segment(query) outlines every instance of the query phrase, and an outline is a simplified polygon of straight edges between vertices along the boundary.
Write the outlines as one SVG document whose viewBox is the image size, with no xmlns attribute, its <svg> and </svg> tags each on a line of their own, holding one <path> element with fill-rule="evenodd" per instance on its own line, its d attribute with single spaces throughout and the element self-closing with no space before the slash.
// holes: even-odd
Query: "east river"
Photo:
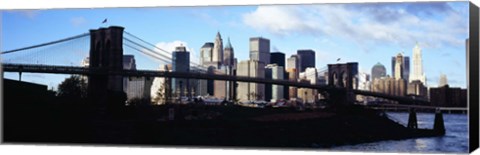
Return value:
<svg viewBox="0 0 480 155">
<path fill-rule="evenodd" d="M 336 151 L 371 152 L 387 152 L 420 153 L 468 153 L 468 114 L 443 114 L 445 129 L 446 127 L 446 135 L 444 136 L 423 138 L 416 138 L 401 140 L 393 140 L 353 145 L 342 146 L 331 148 Z M 417 113 L 418 127 L 432 129 L 434 120 L 434 113 Z M 387 112 L 389 118 L 401 124 L 406 125 L 408 121 L 408 112 Z"/>
</svg>

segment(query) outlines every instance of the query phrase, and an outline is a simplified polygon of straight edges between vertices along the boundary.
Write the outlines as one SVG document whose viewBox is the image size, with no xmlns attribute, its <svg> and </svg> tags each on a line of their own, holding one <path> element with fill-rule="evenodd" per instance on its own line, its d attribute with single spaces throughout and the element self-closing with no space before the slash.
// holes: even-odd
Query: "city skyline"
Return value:
<svg viewBox="0 0 480 155">
<path fill-rule="evenodd" d="M 412 56 L 412 49 L 418 40 L 422 49 L 424 71 L 427 76 L 428 85 L 434 87 L 438 85 L 440 72 L 448 75 L 450 86 L 466 88 L 466 71 L 457 68 L 466 68 L 465 61 L 465 46 L 464 41 L 468 36 L 468 2 L 431 2 L 427 3 L 393 3 L 294 5 L 270 6 L 228 6 L 206 7 L 177 7 L 92 9 L 25 11 L 4 11 L 2 20 L 3 44 L 2 51 L 38 44 L 86 32 L 89 29 L 114 25 L 124 26 L 127 31 L 142 37 L 147 41 L 171 52 L 175 46 L 182 44 L 192 53 L 192 61 L 199 62 L 200 49 L 205 42 L 213 42 L 216 33 L 220 32 L 225 41 L 229 37 L 239 62 L 249 58 L 249 38 L 256 37 L 262 37 L 270 40 L 271 47 L 270 52 L 284 52 L 287 58 L 300 49 L 313 49 L 316 54 L 316 68 L 321 68 L 341 58 L 341 62 L 359 62 L 359 71 L 369 73 L 372 67 L 378 62 L 387 65 L 393 55 L 403 51 L 405 56 Z M 442 29 L 428 31 L 429 25 L 443 23 Z M 328 23 L 338 12 L 339 20 L 347 23 L 341 25 L 337 22 Z M 282 18 L 274 19 L 268 18 L 271 13 L 280 13 Z M 42 78 L 38 76 L 21 78 L 26 80 L 35 78 L 37 82 L 47 78 Z M 5 75 L 10 78 L 18 78 L 17 74 Z M 109 20 L 107 24 L 100 24 L 105 17 Z M 398 17 L 399 21 L 388 19 L 391 17 Z M 50 86 L 56 87 L 56 84 L 44 83 Z M 378 31 L 365 31 L 371 28 Z M 143 19 L 158 19 L 163 21 L 149 20 Z M 400 34 L 394 30 L 398 30 L 405 33 Z M 19 36 L 30 38 L 25 40 Z M 372 11 L 375 7 L 379 12 Z M 155 70 L 162 64 L 157 64 Z M 391 72 L 387 66 L 387 73 Z M 358 27 L 351 26 L 356 23 Z"/>
</svg>

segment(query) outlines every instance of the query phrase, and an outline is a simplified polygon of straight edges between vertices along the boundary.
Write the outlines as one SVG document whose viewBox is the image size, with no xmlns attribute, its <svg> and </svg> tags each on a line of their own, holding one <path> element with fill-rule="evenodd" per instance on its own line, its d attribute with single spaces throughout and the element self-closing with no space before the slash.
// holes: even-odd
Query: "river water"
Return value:
<svg viewBox="0 0 480 155">
<path fill-rule="evenodd" d="M 393 140 L 368 143 L 353 145 L 342 146 L 331 148 L 336 151 L 350 151 L 354 152 L 358 151 L 365 152 L 392 152 L 415 153 L 468 153 L 468 115 L 464 114 L 443 114 L 445 129 L 446 127 L 446 135 L 444 136 L 424 138 L 416 138 L 401 140 Z M 423 128 L 433 129 L 434 113 L 417 113 L 418 127 Z M 387 112 L 388 116 L 395 121 L 406 126 L 408 122 L 408 112 Z"/>
</svg>

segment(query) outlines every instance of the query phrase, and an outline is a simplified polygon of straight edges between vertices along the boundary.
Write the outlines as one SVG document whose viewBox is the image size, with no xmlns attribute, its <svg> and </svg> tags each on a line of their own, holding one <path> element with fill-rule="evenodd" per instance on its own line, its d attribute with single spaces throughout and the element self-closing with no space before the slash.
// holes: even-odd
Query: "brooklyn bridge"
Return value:
<svg viewBox="0 0 480 155">
<path fill-rule="evenodd" d="M 79 139 L 83 142 L 123 142 L 125 139 L 111 140 L 125 135 L 137 137 L 139 142 L 146 143 L 150 140 L 167 144 L 185 144 L 191 141 L 190 136 L 208 136 L 194 140 L 201 144 L 222 144 L 247 146 L 251 145 L 258 146 L 251 140 L 259 140 L 258 136 L 265 136 L 273 134 L 283 134 L 287 137 L 278 137 L 280 141 L 290 144 L 288 136 L 298 136 L 290 132 L 300 130 L 290 123 L 304 123 L 308 130 L 326 131 L 317 136 L 303 136 L 303 140 L 297 142 L 304 146 L 304 140 L 317 141 L 319 137 L 331 136 L 327 131 L 339 129 L 346 130 L 338 133 L 336 139 L 343 141 L 349 141 L 344 135 L 356 134 L 354 130 L 374 127 L 382 130 L 382 136 L 367 130 L 364 134 L 368 137 L 353 140 L 358 142 L 366 140 L 444 135 L 445 131 L 443 123 L 442 110 L 447 110 L 440 107 L 422 106 L 429 105 L 427 100 L 409 97 L 393 95 L 355 89 L 356 76 L 358 72 L 358 62 L 329 64 L 322 72 L 327 72 L 328 81 L 326 85 L 313 84 L 294 81 L 220 74 L 211 74 L 208 69 L 194 62 L 186 62 L 193 70 L 188 72 L 174 71 L 161 71 L 142 66 L 142 61 L 154 61 L 161 64 L 172 64 L 170 53 L 149 43 L 137 36 L 125 31 L 123 27 L 111 26 L 107 28 L 95 29 L 83 34 L 37 45 L 1 52 L 2 62 L 2 78 L 6 73 L 13 74 L 18 73 L 20 80 L 23 73 L 34 74 L 50 74 L 81 75 L 88 78 L 87 94 L 89 104 L 100 108 L 101 113 L 118 110 L 118 107 L 125 107 L 125 102 L 117 102 L 118 94 L 124 93 L 123 79 L 128 77 L 199 79 L 221 81 L 227 81 L 232 85 L 239 82 L 279 85 L 290 87 L 314 89 L 327 98 L 328 105 L 338 110 L 333 113 L 331 111 L 298 113 L 289 111 L 267 109 L 261 112 L 256 108 L 243 108 L 223 109 L 219 106 L 210 108 L 219 108 L 232 118 L 220 123 L 216 121 L 200 125 L 196 123 L 182 121 L 171 124 L 156 125 L 158 121 L 165 120 L 163 114 L 168 114 L 168 121 L 178 114 L 172 114 L 176 110 L 183 114 L 197 116 L 199 111 L 206 108 L 194 108 L 176 105 L 169 109 L 165 109 L 162 114 L 153 115 L 163 115 L 156 120 L 150 117 L 141 119 L 135 122 L 92 118 L 84 111 L 80 111 L 78 116 L 73 113 L 71 118 L 65 117 L 64 123 L 71 124 L 74 131 L 79 130 L 82 134 L 75 138 Z M 355 100 L 357 95 L 368 96 L 392 101 L 396 104 L 386 104 L 381 106 L 409 109 L 408 126 L 400 128 L 396 124 L 381 117 L 367 115 L 363 113 L 370 113 L 371 108 L 363 106 L 359 112 Z M 433 132 L 418 128 L 415 109 L 436 109 Z M 67 131 L 56 131 L 58 127 L 65 127 L 57 123 L 64 118 L 54 116 L 52 123 L 43 133 L 55 137 L 64 142 L 71 133 Z M 132 54 L 139 54 L 146 57 L 140 58 L 138 69 L 130 70 L 123 67 L 123 57 L 125 53 Z M 266 120 L 270 120 L 269 116 L 261 116 L 253 118 L 254 122 L 235 119 L 239 113 L 243 115 L 264 114 L 276 116 L 273 120 L 282 119 L 290 120 L 284 123 L 258 123 Z M 15 125 L 9 124 L 8 133 L 15 133 L 12 139 L 25 136 L 26 130 L 31 128 L 26 122 Z M 66 60 L 73 57 L 78 58 L 87 55 L 89 58 L 89 66 L 83 66 Z M 8 103 L 9 116 L 25 117 L 23 121 L 38 123 L 25 116 L 13 113 L 9 107 L 26 108 L 14 103 Z M 267 138 L 261 138 L 262 145 L 281 145 Z M 263 128 L 285 128 L 271 133 L 263 133 Z M 350 129 L 348 122 L 358 119 L 356 115 L 365 120 L 359 121 L 354 121 L 355 128 Z M 240 141 L 225 139 L 225 135 L 235 135 Z M 144 126 L 146 120 L 153 120 L 147 127 L 132 128 L 139 125 Z M 307 118 L 306 121 L 293 122 L 289 119 Z M 253 130 L 261 132 L 245 135 L 245 131 Z M 88 53 L 82 53 L 82 47 L 89 46 Z M 334 144 L 336 140 L 330 141 L 325 138 L 325 144 Z M 216 134 L 211 137 L 207 138 L 214 128 Z M 207 109 L 202 112 L 212 114 L 211 109 Z M 137 143 L 137 141 L 129 139 L 126 143 Z M 152 140 L 151 135 L 159 136 L 160 138 Z M 8 96 L 10 101 L 19 96 Z M 118 135 L 109 131 L 120 130 Z M 155 129 L 167 131 L 159 133 L 153 130 Z M 237 128 L 238 134 L 233 130 L 227 128 Z M 59 136 L 58 132 L 63 133 L 68 136 Z M 136 115 L 144 115 L 142 110 Z M 393 129 L 398 133 L 388 133 Z M 82 120 L 79 124 L 73 120 Z M 330 124 L 329 128 L 321 124 Z M 234 94 L 229 98 L 235 98 Z M 205 125 L 212 128 L 204 128 Z M 36 111 L 32 113 L 42 113 Z M 19 121 L 9 121 L 11 123 Z M 193 134 L 198 132 L 203 134 Z M 279 111 L 281 116 L 277 115 Z"/>
<path fill-rule="evenodd" d="M 361 95 L 387 99 L 388 100 L 396 101 L 400 104 L 407 105 L 424 104 L 430 102 L 423 99 L 416 99 L 411 97 L 397 96 L 375 92 L 366 91 L 354 89 L 355 76 L 358 71 L 358 63 L 355 62 L 342 64 L 329 64 L 327 69 L 322 72 L 328 72 L 328 85 L 318 85 L 288 80 L 283 80 L 215 74 L 207 74 L 207 68 L 193 62 L 188 62 L 192 68 L 196 68 L 196 71 L 186 72 L 174 72 L 142 69 L 132 70 L 123 69 L 122 59 L 124 54 L 124 49 L 140 53 L 150 59 L 167 64 L 172 62 L 171 58 L 166 56 L 171 54 L 160 48 L 161 53 L 145 50 L 148 49 L 144 44 L 153 45 L 126 31 L 125 32 L 123 27 L 116 26 L 112 26 L 107 28 L 102 28 L 71 37 L 37 45 L 11 50 L 1 52 L 3 72 L 18 72 L 20 77 L 24 73 L 72 74 L 85 75 L 89 77 L 89 94 L 101 96 L 106 95 L 95 91 L 112 92 L 122 91 L 122 77 L 158 77 L 215 80 L 230 81 L 234 83 L 239 82 L 244 82 L 281 85 L 302 88 L 308 88 L 318 90 L 318 92 L 324 92 L 336 99 L 335 104 L 352 104 L 355 100 L 355 95 Z M 55 45 L 69 43 L 67 44 L 90 37 L 89 59 L 90 63 L 88 67 L 74 64 L 62 64 L 57 58 L 48 56 L 49 50 L 58 51 Z M 76 57 L 74 49 L 72 49 L 68 46 L 61 46 L 61 55 Z M 41 48 L 49 46 L 49 48 Z"/>
</svg>

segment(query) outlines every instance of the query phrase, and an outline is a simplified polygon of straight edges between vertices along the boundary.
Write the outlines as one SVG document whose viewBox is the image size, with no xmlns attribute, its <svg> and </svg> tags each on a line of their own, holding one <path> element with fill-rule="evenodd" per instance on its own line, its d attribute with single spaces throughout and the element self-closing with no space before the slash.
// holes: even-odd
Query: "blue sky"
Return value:
<svg viewBox="0 0 480 155">
<path fill-rule="evenodd" d="M 192 58 L 198 58 L 200 47 L 206 42 L 213 42 L 217 31 L 221 33 L 225 43 L 229 36 L 235 51 L 235 55 L 239 61 L 248 59 L 249 54 L 248 45 L 249 38 L 260 36 L 270 39 L 271 43 L 271 51 L 277 51 L 284 52 L 288 57 L 299 49 L 312 49 L 316 51 L 316 67 L 321 68 L 330 63 L 335 63 L 338 57 L 343 62 L 358 61 L 361 71 L 370 73 L 371 67 L 378 62 L 384 64 L 387 69 L 387 74 L 391 74 L 391 57 L 400 52 L 409 57 L 416 42 L 422 47 L 424 68 L 429 86 L 436 87 L 441 73 L 447 74 L 449 85 L 466 88 L 466 69 L 465 40 L 468 36 L 468 2 L 430 2 L 428 3 L 379 3 L 345 4 L 293 5 L 237 6 L 187 7 L 175 7 L 84 9 L 24 10 L 1 10 L 2 21 L 1 28 L 1 50 L 4 51 L 51 41 L 87 32 L 91 29 L 112 25 L 124 26 L 125 30 L 139 37 L 164 49 L 171 50 L 175 45 L 184 44 L 192 54 Z M 66 76 L 60 75 L 44 75 L 24 74 L 23 80 L 46 84 L 54 87 Z M 18 78 L 18 74 L 6 74 L 7 78 Z M 101 24 L 104 18 L 108 18 L 108 24 Z M 143 60 L 137 56 L 137 64 L 141 64 Z"/>
</svg>

